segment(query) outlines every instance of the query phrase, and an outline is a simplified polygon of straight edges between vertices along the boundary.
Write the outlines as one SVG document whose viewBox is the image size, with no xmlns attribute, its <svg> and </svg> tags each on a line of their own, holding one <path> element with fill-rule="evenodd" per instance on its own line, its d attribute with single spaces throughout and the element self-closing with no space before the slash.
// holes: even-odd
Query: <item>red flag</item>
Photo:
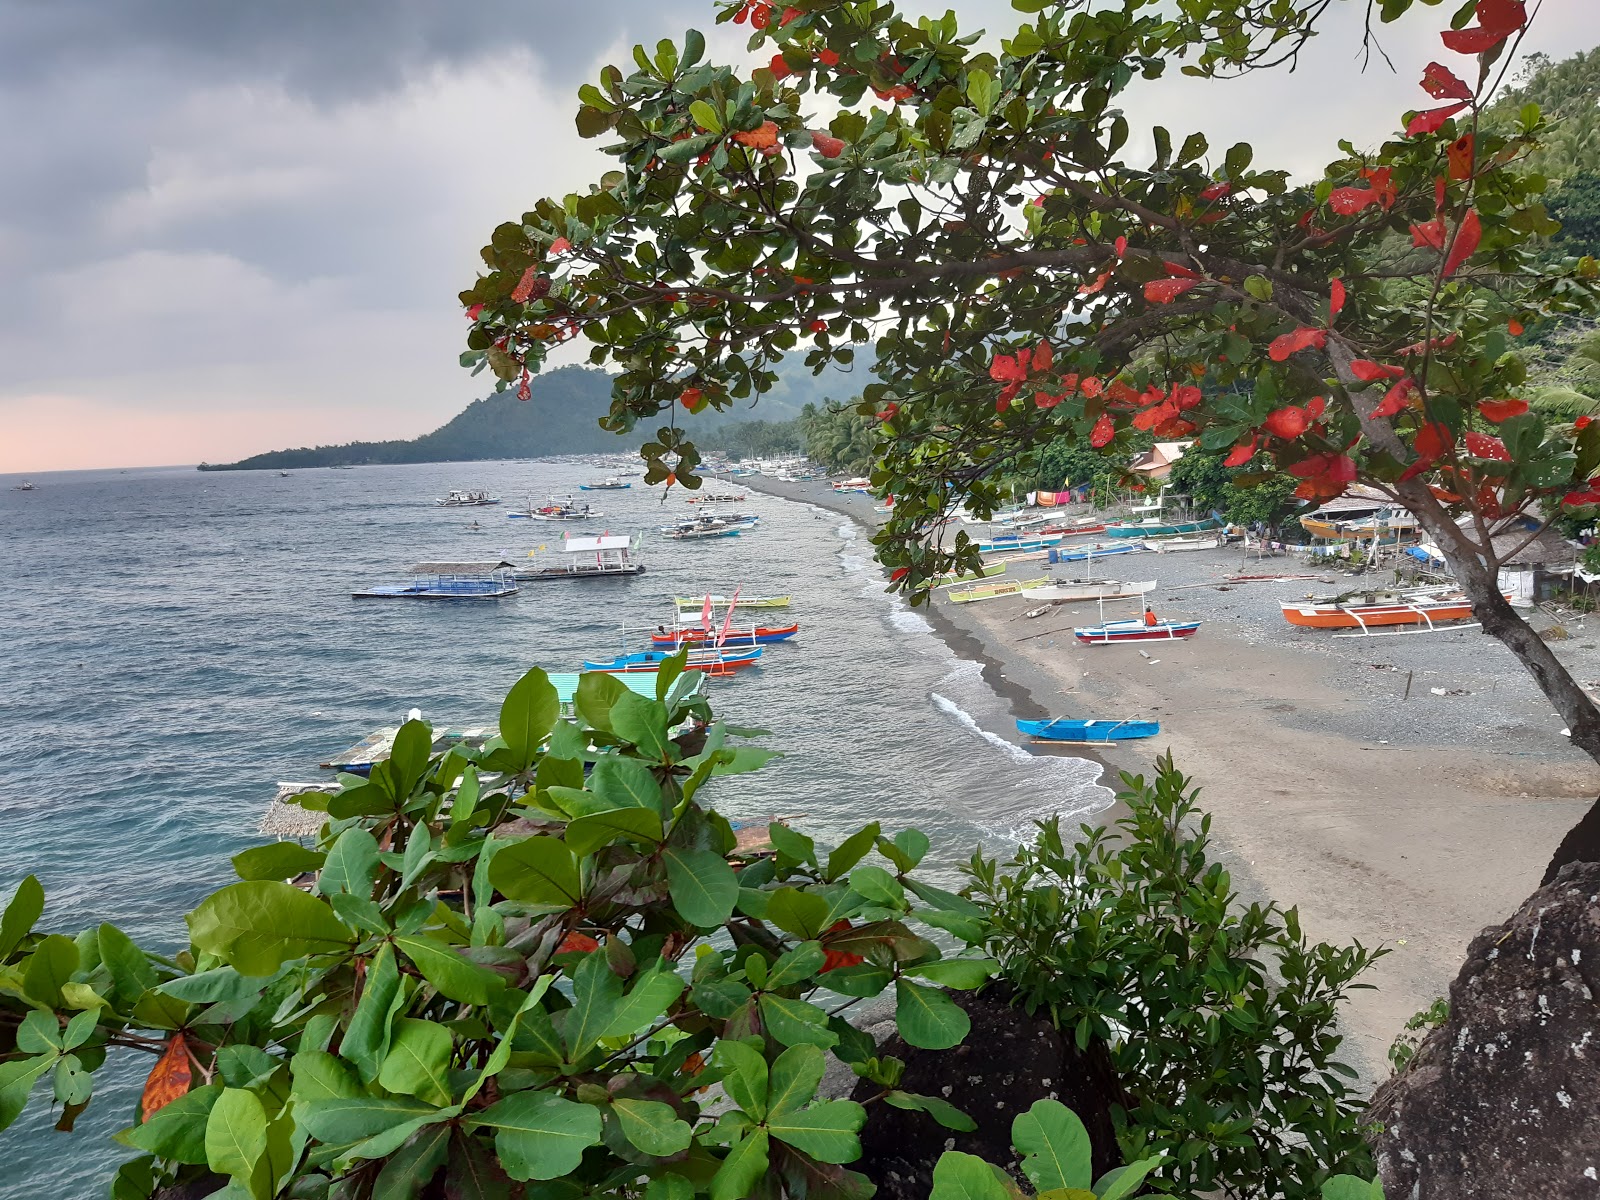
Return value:
<svg viewBox="0 0 1600 1200">
<path fill-rule="evenodd" d="M 731 629 L 735 610 L 741 587 L 736 587 L 735 593 L 729 602 L 728 609 L 720 632 L 717 638 L 717 644 L 719 648 L 723 645 Z"/>
<path fill-rule="evenodd" d="M 707 593 L 705 599 L 701 615 L 701 621 L 702 627 L 707 635 L 711 634 L 713 609 L 711 595 Z"/>
</svg>

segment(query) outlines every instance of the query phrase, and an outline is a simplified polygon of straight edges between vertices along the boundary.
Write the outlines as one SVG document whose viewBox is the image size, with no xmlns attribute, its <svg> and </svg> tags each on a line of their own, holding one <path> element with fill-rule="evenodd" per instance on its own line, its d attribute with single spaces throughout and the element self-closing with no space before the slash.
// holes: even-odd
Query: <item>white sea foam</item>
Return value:
<svg viewBox="0 0 1600 1200">
<path fill-rule="evenodd" d="M 852 523 L 847 522 L 838 526 L 837 533 L 840 538 L 847 542 L 853 542 L 858 540 L 859 532 L 857 527 Z"/>
<path fill-rule="evenodd" d="M 903 632 L 932 634 L 932 626 L 921 614 L 909 608 L 902 606 L 887 614 L 890 625 Z"/>
</svg>

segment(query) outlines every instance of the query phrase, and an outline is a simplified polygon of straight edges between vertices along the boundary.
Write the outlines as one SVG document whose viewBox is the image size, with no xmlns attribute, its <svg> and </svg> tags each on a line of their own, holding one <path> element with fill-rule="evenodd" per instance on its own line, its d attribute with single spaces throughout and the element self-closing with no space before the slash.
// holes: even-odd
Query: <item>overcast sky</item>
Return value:
<svg viewBox="0 0 1600 1200">
<path fill-rule="evenodd" d="M 711 33 L 711 53 L 743 63 L 743 39 L 714 29 L 707 0 L 473 0 L 274 0 L 0 0 L 0 472 L 221 461 L 284 446 L 415 435 L 440 425 L 483 389 L 455 365 L 466 327 L 454 295 L 471 281 L 487 233 L 541 196 L 580 189 L 606 166 L 572 129 L 573 90 L 637 41 L 679 36 L 690 23 Z M 1402 110 L 1428 103 L 1416 83 L 1427 60 L 1443 56 L 1436 35 L 1447 8 L 1423 8 L 1382 36 L 1400 74 L 1378 65 L 1359 75 L 1360 0 L 1336 0 L 1332 19 L 1297 72 L 1222 84 L 1173 79 L 1137 90 L 1127 107 L 1135 125 L 1204 130 L 1218 151 L 1237 139 L 1256 143 L 1256 162 L 1308 174 L 1335 155 L 1339 136 L 1369 144 L 1392 130 Z M 1600 42 L 1596 0 L 1545 0 L 1528 46 L 1561 57 Z M 1009 33 L 1017 21 L 1005 0 L 956 0 L 965 24 Z"/>
</svg>

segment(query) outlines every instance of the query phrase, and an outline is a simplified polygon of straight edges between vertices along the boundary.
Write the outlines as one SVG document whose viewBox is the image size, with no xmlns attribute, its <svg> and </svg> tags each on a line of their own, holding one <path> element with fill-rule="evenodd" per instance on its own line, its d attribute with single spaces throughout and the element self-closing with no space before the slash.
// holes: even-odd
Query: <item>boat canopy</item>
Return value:
<svg viewBox="0 0 1600 1200">
<path fill-rule="evenodd" d="M 562 543 L 561 550 L 567 553 L 591 553 L 629 549 L 631 545 L 631 537 L 622 535 L 611 535 L 594 537 L 569 537 Z"/>
<path fill-rule="evenodd" d="M 516 564 L 503 560 L 442 561 L 419 562 L 410 568 L 411 573 L 421 575 L 491 575 L 498 571 L 514 569 Z"/>
</svg>

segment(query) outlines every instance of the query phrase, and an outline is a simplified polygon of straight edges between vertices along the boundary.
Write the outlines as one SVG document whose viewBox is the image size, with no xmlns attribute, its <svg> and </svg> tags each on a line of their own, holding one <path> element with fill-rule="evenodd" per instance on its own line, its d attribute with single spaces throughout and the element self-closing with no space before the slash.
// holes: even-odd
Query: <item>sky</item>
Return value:
<svg viewBox="0 0 1600 1200">
<path fill-rule="evenodd" d="M 282 0 L 262 5 L 195 0 L 0 0 L 0 473 L 221 461 L 288 446 L 413 436 L 439 426 L 485 389 L 456 364 L 466 327 L 455 294 L 472 282 L 489 232 L 542 197 L 585 188 L 608 164 L 573 128 L 574 92 L 607 62 L 627 63 L 631 44 L 705 29 L 714 58 L 745 64 L 744 37 L 715 26 L 711 0 L 476 0 L 468 6 L 430 0 Z M 1221 84 L 1175 78 L 1137 87 L 1125 108 L 1135 129 L 1205 130 L 1217 153 L 1237 139 L 1256 144 L 1255 163 L 1309 176 L 1336 155 L 1339 137 L 1370 144 L 1392 131 L 1402 111 L 1430 103 L 1415 83 L 1428 60 L 1443 57 L 1436 34 L 1449 8 L 1422 8 L 1380 35 L 1399 72 L 1360 63 L 1362 0 L 1337 0 L 1298 69 Z M 1544 0 L 1525 47 L 1562 57 L 1600 42 L 1593 0 Z M 965 27 L 1009 33 L 1020 19 L 1005 0 L 953 0 Z M 947 5 L 910 0 L 904 10 L 942 12 Z"/>
</svg>

